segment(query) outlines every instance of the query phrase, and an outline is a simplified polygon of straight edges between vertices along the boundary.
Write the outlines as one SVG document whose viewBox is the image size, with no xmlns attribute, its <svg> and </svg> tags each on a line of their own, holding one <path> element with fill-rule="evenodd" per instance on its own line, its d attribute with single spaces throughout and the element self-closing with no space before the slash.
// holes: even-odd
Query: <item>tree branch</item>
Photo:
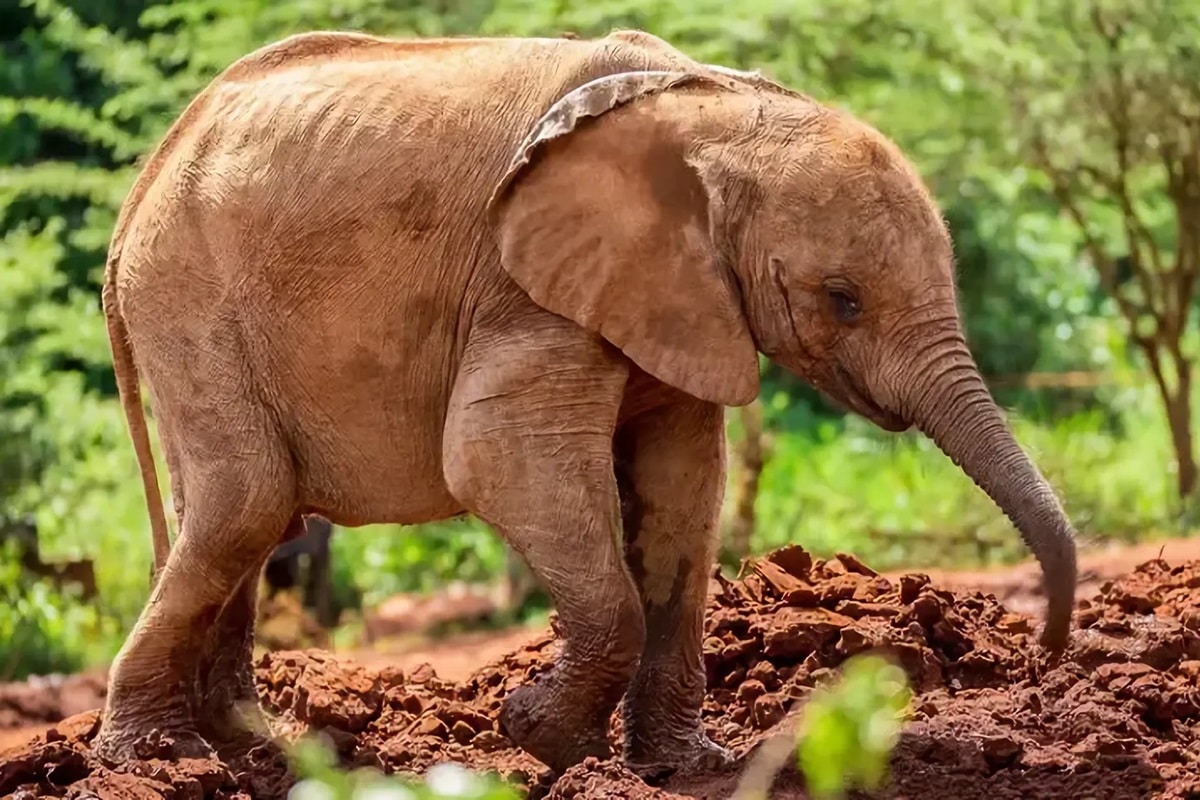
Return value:
<svg viewBox="0 0 1200 800">
<path fill-rule="evenodd" d="M 1121 40 L 1126 28 L 1118 21 L 1108 26 L 1098 5 L 1092 5 L 1089 14 L 1094 29 L 1105 44 L 1108 81 L 1110 85 L 1109 102 L 1099 101 L 1109 121 L 1113 137 L 1112 142 L 1117 168 L 1106 188 L 1113 194 L 1121 210 L 1123 224 L 1133 266 L 1151 307 L 1164 318 L 1167 328 L 1174 332 L 1178 325 L 1169 295 L 1162 281 L 1166 278 L 1161 250 L 1134 206 L 1128 183 L 1132 165 L 1133 122 L 1130 115 L 1132 101 L 1128 91 L 1128 78 L 1121 52 Z M 1147 270 L 1142 258 L 1143 247 L 1154 271 Z M 1105 183 L 1098 171 L 1096 177 Z"/>
<path fill-rule="evenodd" d="M 1083 239 L 1084 247 L 1091 257 L 1105 287 L 1129 323 L 1135 341 L 1139 336 L 1137 329 L 1137 320 L 1148 311 L 1157 319 L 1153 309 L 1134 302 L 1120 292 L 1116 281 L 1115 262 L 1105 251 L 1098 237 L 1093 233 L 1085 215 L 1071 189 L 1071 181 L 1055 165 L 1049 154 L 1044 138 L 1039 135 L 1034 137 L 1033 146 L 1035 157 L 1041 168 L 1050 179 L 1052 193 L 1058 202 L 1075 223 Z"/>
<path fill-rule="evenodd" d="M 1171 169 L 1174 165 L 1169 166 L 1169 193 L 1174 205 L 1177 234 L 1175 269 L 1178 278 L 1182 316 L 1185 324 L 1189 315 L 1192 297 L 1200 267 L 1200 178 L 1200 130 L 1193 137 L 1192 147 L 1178 158 L 1178 170 Z"/>
</svg>

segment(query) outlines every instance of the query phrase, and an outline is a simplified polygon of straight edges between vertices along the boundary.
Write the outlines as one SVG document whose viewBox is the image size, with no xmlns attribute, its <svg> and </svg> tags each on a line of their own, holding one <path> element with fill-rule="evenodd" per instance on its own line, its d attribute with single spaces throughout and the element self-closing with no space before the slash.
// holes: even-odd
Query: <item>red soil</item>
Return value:
<svg viewBox="0 0 1200 800">
<path fill-rule="evenodd" d="M 1048 664 L 1035 645 L 1034 618 L 1008 611 L 993 595 L 940 589 L 921 573 L 883 578 L 848 555 L 821 563 L 794 546 L 761 559 L 742 581 L 712 580 L 705 647 L 709 681 L 704 717 L 711 736 L 746 760 L 758 746 L 791 725 L 787 712 L 850 655 L 874 649 L 890 654 L 907 670 L 915 690 L 914 712 L 894 756 L 891 785 L 877 796 L 900 798 L 1200 798 L 1200 560 L 1175 565 L 1153 559 L 1078 603 L 1072 647 L 1058 664 Z M 442 679 L 430 668 L 367 667 L 357 661 L 314 650 L 270 653 L 256 665 L 260 694 L 285 738 L 311 728 L 325 731 L 347 765 L 367 765 L 393 772 L 417 773 L 447 759 L 499 773 L 541 795 L 556 798 L 723 798 L 731 795 L 739 774 L 677 775 L 652 788 L 624 769 L 619 762 L 585 763 L 554 779 L 496 730 L 496 714 L 503 696 L 547 667 L 555 642 L 547 632 L 464 680 Z M 143 762 L 109 768 L 94 758 L 87 747 L 98 720 L 94 711 L 70 717 L 39 737 L 0 754 L 0 797 L 282 797 L 292 781 L 278 755 L 257 751 L 231 762 L 171 761 L 167 745 Z M 0 688 L 0 713 L 46 719 L 55 709 L 15 704 L 10 689 Z M 774 798 L 804 798 L 800 777 L 788 770 L 776 781 Z M 619 741 L 619 719 L 614 719 L 613 742 Z"/>
</svg>

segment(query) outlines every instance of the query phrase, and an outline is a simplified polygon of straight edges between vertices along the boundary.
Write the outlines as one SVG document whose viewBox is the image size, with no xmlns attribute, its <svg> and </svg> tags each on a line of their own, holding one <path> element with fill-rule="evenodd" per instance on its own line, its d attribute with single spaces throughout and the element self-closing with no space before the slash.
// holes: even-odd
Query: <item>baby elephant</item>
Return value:
<svg viewBox="0 0 1200 800">
<path fill-rule="evenodd" d="M 507 697 L 499 722 L 515 742 L 555 771 L 609 752 L 607 722 L 623 698 L 625 760 L 636 769 L 668 770 L 727 764 L 732 756 L 702 729 L 702 622 L 725 477 L 723 407 L 747 404 L 759 393 L 759 352 L 889 432 L 916 427 L 931 437 L 1012 519 L 1043 566 L 1049 602 L 1043 642 L 1057 651 L 1067 640 L 1075 579 L 1074 533 L 1053 492 L 1015 441 L 981 379 L 964 339 L 956 304 L 951 243 L 938 209 L 908 161 L 882 134 L 851 117 L 759 76 L 701 64 L 653 35 L 628 30 L 597 39 L 482 38 L 397 40 L 346 32 L 290 37 L 237 60 L 192 101 L 148 160 L 118 217 L 102 292 L 116 372 L 149 503 L 158 566 L 152 596 L 114 664 L 97 748 L 106 758 L 128 758 L 138 739 L 156 729 L 173 738 L 180 754 L 207 755 L 249 723 L 237 709 L 257 710 L 250 661 L 256 581 L 272 548 L 313 513 L 341 526 L 425 522 L 470 512 L 494 527 L 525 560 L 551 595 L 561 620 L 562 651 L 552 670 Z M 144 377 L 157 415 L 181 533 L 169 546 L 138 391 Z"/>
</svg>

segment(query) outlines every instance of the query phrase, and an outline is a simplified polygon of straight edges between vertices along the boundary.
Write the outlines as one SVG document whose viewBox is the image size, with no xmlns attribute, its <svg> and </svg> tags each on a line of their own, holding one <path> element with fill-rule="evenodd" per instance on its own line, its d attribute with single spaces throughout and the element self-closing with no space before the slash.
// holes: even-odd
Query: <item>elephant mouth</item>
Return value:
<svg viewBox="0 0 1200 800">
<path fill-rule="evenodd" d="M 911 425 L 906 419 L 878 404 L 851 374 L 838 367 L 835 372 L 843 400 L 850 410 L 866 418 L 883 430 L 892 433 L 901 433 L 910 429 Z"/>
</svg>

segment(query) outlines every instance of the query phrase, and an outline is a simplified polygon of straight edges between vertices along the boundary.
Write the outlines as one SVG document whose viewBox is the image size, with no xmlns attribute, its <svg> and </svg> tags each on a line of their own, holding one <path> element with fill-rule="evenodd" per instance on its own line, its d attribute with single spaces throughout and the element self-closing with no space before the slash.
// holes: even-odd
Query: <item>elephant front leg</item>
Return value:
<svg viewBox="0 0 1200 800">
<path fill-rule="evenodd" d="M 701 709 L 707 685 L 702 653 L 703 624 L 709 574 L 717 553 L 719 515 L 725 480 L 723 408 L 688 398 L 642 415 L 622 426 L 616 441 L 619 483 L 624 507 L 627 561 L 641 592 L 647 631 L 641 662 L 624 699 L 625 757 L 631 768 L 648 776 L 693 768 L 718 769 L 733 765 L 733 754 L 709 740 L 701 721 Z"/>
<path fill-rule="evenodd" d="M 641 603 L 622 554 L 619 500 L 612 464 L 612 438 L 625 380 L 625 367 L 580 330 L 563 321 L 547 319 L 543 328 L 524 326 L 511 344 L 493 343 L 486 349 L 469 347 L 450 405 L 444 440 L 445 475 L 451 491 L 467 509 L 494 527 L 527 562 L 553 598 L 562 637 L 562 651 L 550 670 L 506 697 L 500 715 L 501 728 L 524 750 L 559 773 L 589 757 L 610 758 L 609 723 L 637 665 L 645 637 Z"/>
</svg>

